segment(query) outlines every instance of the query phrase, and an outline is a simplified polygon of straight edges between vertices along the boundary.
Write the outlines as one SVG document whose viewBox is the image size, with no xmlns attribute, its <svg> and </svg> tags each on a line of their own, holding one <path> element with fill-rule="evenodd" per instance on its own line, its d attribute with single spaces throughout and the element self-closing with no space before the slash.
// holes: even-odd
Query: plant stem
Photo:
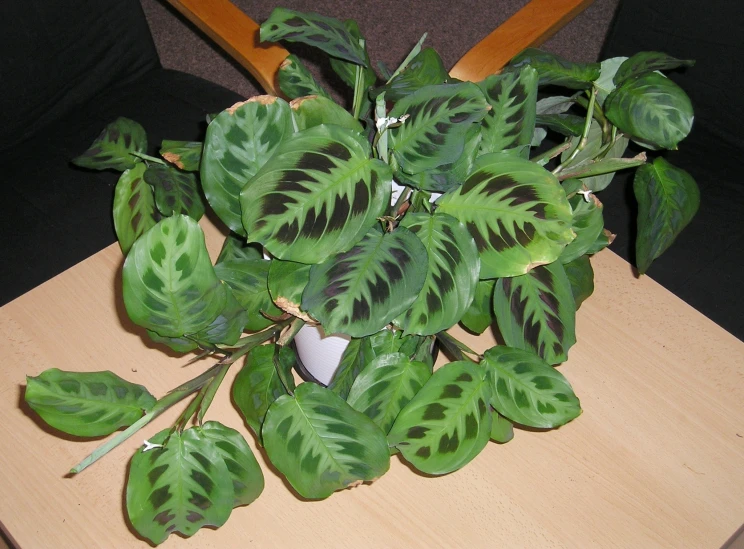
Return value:
<svg viewBox="0 0 744 549">
<path fill-rule="evenodd" d="M 223 364 L 220 368 L 215 376 L 203 390 L 203 394 L 199 406 L 197 416 L 197 420 L 199 425 L 203 424 L 203 419 L 215 396 L 215 395 L 231 365 L 229 364 Z"/>
<path fill-rule="evenodd" d="M 562 143 L 529 160 L 535 163 L 543 165 L 540 162 L 546 162 L 557 156 L 566 150 L 570 147 L 570 142 L 571 141 L 567 140 Z"/>
<path fill-rule="evenodd" d="M 360 120 L 362 104 L 365 90 L 363 86 L 364 82 L 364 68 L 360 65 L 356 65 L 355 70 L 355 80 L 353 104 L 354 119 Z M 359 43 L 364 49 L 365 44 L 365 40 L 361 39 L 360 38 Z"/>
<path fill-rule="evenodd" d="M 480 358 L 480 355 L 469 347 L 447 332 L 443 332 L 436 333 L 436 338 L 451 352 L 455 355 L 458 360 L 466 359 L 478 364 L 478 361 L 462 353 L 467 353 Z"/>
<path fill-rule="evenodd" d="M 130 154 L 137 157 L 151 162 L 158 163 L 163 165 L 167 165 L 167 163 L 163 160 L 159 158 L 135 151 L 130 151 Z"/>
<path fill-rule="evenodd" d="M 586 146 L 588 142 L 588 136 L 591 126 L 596 100 L 597 88 L 593 86 L 590 99 L 588 106 L 584 129 L 580 140 L 577 146 L 567 160 L 559 165 L 552 173 L 556 175 L 562 171 L 566 167 L 570 165 L 574 159 Z"/>
</svg>

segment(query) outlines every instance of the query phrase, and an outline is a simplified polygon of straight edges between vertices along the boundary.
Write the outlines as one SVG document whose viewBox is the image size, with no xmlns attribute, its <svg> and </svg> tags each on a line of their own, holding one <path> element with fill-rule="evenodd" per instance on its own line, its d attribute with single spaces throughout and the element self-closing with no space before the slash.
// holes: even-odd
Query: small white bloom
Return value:
<svg viewBox="0 0 744 549">
<path fill-rule="evenodd" d="M 144 444 L 145 448 L 141 452 L 146 452 L 153 449 L 158 448 L 163 448 L 163 444 L 152 443 L 147 440 L 144 440 Z"/>
<path fill-rule="evenodd" d="M 592 193 L 592 191 L 590 190 L 579 190 L 578 193 L 582 195 L 585 201 L 588 202 L 590 201 L 590 196 Z"/>
</svg>

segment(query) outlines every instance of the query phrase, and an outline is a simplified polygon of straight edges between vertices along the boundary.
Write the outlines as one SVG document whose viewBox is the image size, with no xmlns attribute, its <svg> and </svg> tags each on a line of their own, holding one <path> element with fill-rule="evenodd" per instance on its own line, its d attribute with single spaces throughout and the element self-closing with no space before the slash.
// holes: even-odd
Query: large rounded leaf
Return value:
<svg viewBox="0 0 744 549">
<path fill-rule="evenodd" d="M 574 63 L 552 53 L 533 48 L 527 48 L 510 61 L 509 68 L 517 68 L 529 65 L 535 68 L 539 74 L 539 86 L 553 85 L 576 89 L 586 89 L 592 87 L 592 82 L 599 78 L 601 67 L 599 63 Z"/>
<path fill-rule="evenodd" d="M 283 139 L 293 133 L 292 116 L 288 104 L 281 99 L 269 96 L 258 96 L 237 104 L 219 114 L 208 126 L 204 144 L 204 149 L 200 170 L 202 186 L 209 203 L 224 223 L 238 234 L 245 235 L 241 220 L 239 195 L 241 190 L 267 160 L 272 156 Z"/>
<path fill-rule="evenodd" d="M 137 122 L 127 118 L 121 117 L 108 124 L 85 152 L 71 161 L 75 165 L 87 168 L 100 170 L 111 169 L 122 171 L 133 168 L 141 160 L 131 153 L 145 153 L 147 149 L 147 136 L 143 127 Z"/>
<path fill-rule="evenodd" d="M 517 423 L 538 428 L 553 428 L 564 424 L 578 416 L 581 412 L 580 404 L 569 383 L 561 373 L 531 352 L 503 346 L 498 346 L 486 351 L 481 365 L 486 367 L 491 387 L 491 405 L 502 415 Z"/>
<path fill-rule="evenodd" d="M 266 450 L 270 460 L 286 477 L 290 483 L 301 496 L 312 499 L 321 499 L 329 496 L 335 491 L 363 481 L 374 481 L 389 469 L 389 449 L 383 432 L 365 415 L 355 410 L 330 390 L 312 383 L 302 383 L 296 390 L 293 396 L 285 395 L 276 400 L 267 413 L 262 432 Z"/>
<path fill-rule="evenodd" d="M 276 154 L 241 192 L 243 223 L 251 241 L 260 242 L 277 258 L 304 263 L 318 263 L 335 254 L 350 249 L 374 224 L 376 219 L 389 206 L 392 176 L 388 166 L 379 160 L 370 158 L 371 146 L 361 135 L 337 125 L 321 125 L 299 132 L 280 146 Z"/>
<path fill-rule="evenodd" d="M 384 433 L 388 433 L 394 421 L 402 409 L 418 392 L 431 376 L 431 368 L 423 362 L 413 361 L 403 353 L 390 353 L 379 356 L 365 367 L 359 374 L 355 381 L 347 398 L 347 402 L 355 409 L 370 417 L 381 428 Z"/>
<path fill-rule="evenodd" d="M 608 96 L 605 102 L 605 113 L 608 119 L 621 130 L 634 138 L 642 144 L 647 144 L 654 148 L 676 149 L 677 144 L 689 134 L 693 119 L 693 109 L 689 98 L 681 88 L 671 80 L 658 73 L 650 73 L 626 81 Z"/>
<path fill-rule="evenodd" d="M 151 164 L 144 173 L 144 179 L 154 189 L 155 201 L 158 209 L 164 216 L 171 216 L 175 214 L 185 214 L 198 221 L 204 215 L 205 207 L 200 194 L 197 179 L 195 174 L 159 164 Z"/>
<path fill-rule="evenodd" d="M 131 383 L 108 371 L 98 372 L 67 372 L 54 368 L 43 371 L 38 377 L 27 377 L 27 384 L 24 397 L 29 406 L 37 412 L 46 423 L 59 430 L 72 435 L 90 437 L 107 435 L 122 427 L 128 426 L 136 421 L 155 404 L 155 399 L 143 386 Z"/>
<path fill-rule="evenodd" d="M 555 262 L 548 265 L 538 267 L 526 274 L 518 277 L 499 279 L 494 290 L 494 309 L 499 329 L 507 345 L 532 351 L 551 364 L 557 364 L 566 360 L 569 348 L 575 343 L 575 315 L 576 307 L 570 283 L 561 263 Z"/>
<path fill-rule="evenodd" d="M 209 325 L 223 310 L 226 303 L 226 289 L 217 277 L 206 250 L 203 231 L 194 220 L 184 215 L 177 215 L 161 221 L 136 241 L 129 253 L 123 267 L 123 297 L 127 312 L 132 321 L 163 336 L 176 337 L 195 333 Z"/>
<path fill-rule="evenodd" d="M 303 294 L 302 308 L 320 321 L 327 333 L 343 333 L 356 337 L 362 337 L 377 332 L 408 308 L 415 300 L 422 288 L 426 277 L 428 261 L 427 250 L 416 235 L 403 227 L 398 227 L 394 232 L 384 234 L 372 229 L 352 250 L 333 257 L 311 269 L 309 282 Z"/>
<path fill-rule="evenodd" d="M 460 188 L 438 199 L 438 212 L 450 214 L 465 224 L 477 247 L 481 260 L 480 278 L 494 278 L 521 275 L 538 265 L 549 263 L 558 258 L 565 246 L 574 238 L 571 208 L 556 176 L 531 161 L 495 154 L 487 154 L 478 159 L 475 170 Z"/>
<path fill-rule="evenodd" d="M 486 445 L 490 436 L 492 418 L 488 404 L 491 394 L 489 383 L 485 378 L 486 371 L 473 363 L 461 361 L 450 363 L 437 370 L 425 385 L 400 413 L 388 436 L 389 444 L 399 449 L 407 461 L 419 470 L 429 474 L 444 474 L 457 470 L 471 461 Z"/>
<path fill-rule="evenodd" d="M 450 328 L 459 321 L 473 300 L 480 269 L 480 262 L 475 244 L 465 228 L 458 220 L 447 214 L 430 215 L 425 213 L 416 213 L 405 216 L 401 224 L 417 235 L 427 249 L 428 255 L 428 268 L 424 285 L 413 304 L 397 321 L 405 332 L 423 335 L 431 335 Z"/>
</svg>

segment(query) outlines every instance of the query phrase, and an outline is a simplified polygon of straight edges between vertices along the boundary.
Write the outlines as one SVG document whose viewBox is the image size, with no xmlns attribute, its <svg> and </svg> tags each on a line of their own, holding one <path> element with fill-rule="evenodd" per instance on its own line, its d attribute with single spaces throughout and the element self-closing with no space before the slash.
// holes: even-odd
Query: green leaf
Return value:
<svg viewBox="0 0 744 549">
<path fill-rule="evenodd" d="M 178 215 L 162 220 L 136 241 L 129 252 L 123 268 L 123 298 L 128 315 L 134 323 L 168 337 L 178 337 L 198 332 L 208 326 L 224 309 L 227 298 L 226 289 L 217 277 L 206 249 L 203 232 L 197 223 L 187 216 Z"/>
<path fill-rule="evenodd" d="M 681 231 L 691 220 L 699 208 L 700 200 L 700 192 L 694 179 L 685 171 L 672 165 L 660 156 L 651 164 L 646 164 L 636 171 L 633 186 L 639 208 L 637 221 L 638 229 L 636 244 L 636 261 L 638 269 L 641 274 L 645 273 L 653 261 L 663 253 L 673 242 Z"/>
<path fill-rule="evenodd" d="M 596 100 L 599 105 L 603 106 L 607 96 L 616 88 L 616 84 L 614 80 L 618 70 L 627 58 L 628 57 L 616 57 L 614 58 L 607 59 L 601 62 L 601 68 L 600 77 L 595 81 L 594 85 L 597 89 L 597 95 Z"/>
<path fill-rule="evenodd" d="M 388 436 L 389 444 L 399 449 L 404 458 L 417 469 L 428 474 L 445 474 L 459 469 L 471 461 L 485 446 L 489 440 L 492 420 L 488 404 L 491 397 L 491 389 L 485 377 L 485 370 L 470 362 L 461 361 L 447 364 L 434 373 L 424 386 L 399 414 Z"/>
<path fill-rule="evenodd" d="M 305 311 L 301 309 L 302 294 L 309 280 L 310 265 L 274 259 L 271 263 L 268 276 L 268 284 L 269 292 L 275 304 L 282 310 L 307 321 L 311 320 Z"/>
<path fill-rule="evenodd" d="M 246 330 L 253 331 L 261 330 L 271 325 L 273 321 L 263 315 L 265 314 L 275 318 L 283 313 L 274 303 L 269 293 L 267 279 L 271 261 L 260 259 L 239 260 L 237 259 L 224 261 L 215 265 L 214 269 L 217 276 L 229 286 L 238 302 L 248 313 L 248 322 L 245 327 Z"/>
<path fill-rule="evenodd" d="M 388 433 L 400 411 L 418 392 L 431 376 L 431 368 L 423 362 L 413 361 L 403 353 L 391 353 L 379 356 L 365 367 L 355 380 L 347 399 L 348 403 L 355 409 L 365 414 L 377 424 L 384 433 Z"/>
<path fill-rule="evenodd" d="M 367 50 L 366 43 L 357 24 L 354 20 L 348 19 L 342 23 L 356 44 L 365 43 L 360 49 L 363 51 L 362 88 L 366 90 L 376 83 L 377 77 L 374 71 L 371 67 L 370 58 Z M 356 87 L 356 71 L 360 64 L 335 57 L 330 57 L 330 65 L 332 69 L 341 79 L 346 85 L 353 89 Z M 365 94 L 365 103 L 369 101 L 367 94 Z M 360 112 L 364 112 L 368 109 L 364 106 Z"/>
<path fill-rule="evenodd" d="M 322 96 L 330 99 L 328 92 L 321 86 L 310 72 L 296 55 L 290 54 L 281 64 L 278 71 L 278 82 L 281 90 L 285 95 L 291 99 L 312 95 Z"/>
<path fill-rule="evenodd" d="M 85 152 L 71 161 L 75 165 L 86 168 L 100 170 L 111 169 L 122 171 L 133 168 L 140 160 L 131 152 L 145 153 L 147 149 L 147 137 L 145 131 L 139 123 L 124 117 L 120 117 L 108 124 Z"/>
<path fill-rule="evenodd" d="M 575 239 L 565 247 L 559 259 L 565 264 L 585 254 L 594 244 L 604 228 L 603 209 L 602 203 L 591 194 L 586 201 L 582 195 L 576 194 L 569 201 L 573 211 L 573 222 L 572 227 L 576 235 Z"/>
<path fill-rule="evenodd" d="M 187 353 L 198 348 L 198 344 L 192 339 L 184 337 L 165 337 L 160 335 L 156 332 L 148 329 L 146 331 L 148 335 L 154 342 L 162 344 L 179 353 Z"/>
<path fill-rule="evenodd" d="M 179 168 L 181 170 L 189 172 L 198 172 L 200 168 L 200 164 L 203 150 L 203 143 L 199 142 L 194 142 L 167 140 L 163 140 L 161 146 L 159 153 L 165 160 Z"/>
<path fill-rule="evenodd" d="M 297 387 L 293 397 L 288 395 L 278 398 L 269 409 L 264 423 L 263 434 L 266 451 L 270 460 L 302 497 L 313 499 L 321 499 L 330 496 L 334 491 L 355 485 L 361 481 L 374 481 L 389 469 L 389 450 L 384 434 L 367 416 L 355 410 L 331 391 L 313 383 L 303 383 Z"/>
<path fill-rule="evenodd" d="M 363 133 L 363 129 L 360 123 L 347 111 L 331 99 L 321 96 L 305 96 L 293 100 L 290 104 L 298 130 L 302 130 L 323 124 L 334 124 L 358 133 Z"/>
<path fill-rule="evenodd" d="M 491 404 L 500 414 L 517 423 L 536 428 L 554 428 L 562 425 L 577 417 L 581 412 L 580 404 L 569 383 L 561 373 L 531 352 L 503 346 L 496 346 L 485 352 L 481 365 L 486 368 L 491 388 Z"/>
<path fill-rule="evenodd" d="M 583 132 L 585 121 L 583 117 L 576 115 L 564 113 L 558 114 L 545 114 L 536 116 L 536 125 L 541 126 L 565 136 L 581 136 Z"/>
<path fill-rule="evenodd" d="M 236 299 L 233 293 L 230 289 L 226 289 L 226 303 L 224 308 L 214 320 L 205 328 L 191 336 L 199 342 L 207 342 L 213 344 L 233 345 L 238 341 L 249 321 L 249 314 Z"/>
<path fill-rule="evenodd" d="M 532 351 L 550 364 L 556 364 L 566 360 L 569 348 L 575 343 L 575 303 L 568 278 L 561 263 L 556 261 L 550 264 L 538 267 L 521 276 L 510 278 L 502 278 L 497 281 L 494 293 L 494 309 L 499 329 L 504 340 L 509 346 Z"/>
<path fill-rule="evenodd" d="M 459 321 L 473 300 L 480 269 L 478 251 L 465 226 L 452 216 L 445 214 L 410 213 L 403 218 L 401 225 L 417 235 L 428 253 L 428 266 L 424 286 L 409 309 L 395 321 L 407 333 L 423 335 L 432 335 L 450 328 Z"/>
<path fill-rule="evenodd" d="M 292 115 L 288 104 L 280 99 L 265 95 L 252 98 L 245 102 L 237 104 L 222 112 L 208 125 L 200 171 L 202 186 L 208 201 L 222 221 L 232 230 L 242 236 L 246 234 L 241 222 L 240 191 L 274 153 L 283 140 L 294 133 Z"/>
<path fill-rule="evenodd" d="M 147 168 L 144 163 L 139 163 L 134 168 L 124 171 L 120 177 L 115 188 L 113 206 L 113 217 L 115 230 L 120 247 L 124 255 L 128 253 L 132 245 L 140 236 L 151 228 L 157 223 L 159 216 L 156 209 L 154 195 L 151 188 L 145 181 L 143 176 Z"/>
<path fill-rule="evenodd" d="M 345 400 L 356 378 L 366 363 L 364 359 L 364 354 L 362 351 L 363 341 L 368 338 L 352 338 L 343 353 L 339 363 L 339 366 L 335 372 L 331 381 L 327 388 Z"/>
<path fill-rule="evenodd" d="M 573 89 L 587 89 L 591 87 L 593 81 L 600 77 L 600 63 L 574 63 L 551 53 L 532 48 L 528 48 L 513 58 L 508 67 L 513 68 L 520 68 L 526 65 L 530 65 L 538 71 L 540 86 L 555 85 Z"/>
<path fill-rule="evenodd" d="M 650 51 L 637 53 L 622 63 L 613 78 L 613 82 L 617 85 L 621 85 L 626 81 L 639 76 L 656 71 L 670 70 L 682 67 L 691 67 L 695 65 L 695 60 L 681 60 L 660 52 Z"/>
<path fill-rule="evenodd" d="M 577 310 L 580 306 L 594 291 L 594 273 L 588 255 L 582 255 L 563 265 L 569 281 Z"/>
<path fill-rule="evenodd" d="M 676 149 L 678 143 L 687 136 L 691 128 L 693 119 L 693 109 L 688 96 L 680 87 L 671 80 L 657 73 L 649 73 L 626 81 L 609 95 L 605 102 L 605 114 L 610 121 L 622 131 L 628 134 L 641 144 L 657 148 Z"/>
<path fill-rule="evenodd" d="M 423 88 L 399 100 L 388 115 L 397 119 L 408 114 L 407 118 L 399 127 L 390 129 L 390 148 L 399 167 L 408 174 L 415 174 L 457 161 L 463 153 L 466 139 L 472 124 L 481 121 L 490 107 L 478 86 L 472 83 L 460 83 L 431 86 Z"/>
<path fill-rule="evenodd" d="M 274 344 L 268 344 L 255 347 L 248 353 L 244 365 L 236 377 L 232 389 L 232 398 L 249 426 L 261 442 L 261 428 L 270 405 L 281 396 L 288 394 L 274 365 L 274 354 L 279 351 L 279 364 L 285 374 L 284 378 L 294 381 L 291 372 L 296 362 L 295 352 L 289 347 L 280 347 Z M 295 389 L 293 382 L 290 391 Z"/>
<path fill-rule="evenodd" d="M 482 122 L 482 139 L 480 147 L 480 154 L 502 151 L 530 144 L 535 130 L 538 74 L 534 68 L 526 66 L 520 70 L 490 76 L 478 84 L 491 107 Z"/>
<path fill-rule="evenodd" d="M 476 334 L 482 334 L 495 320 L 492 307 L 495 280 L 480 280 L 476 286 L 474 298 L 472 302 L 459 322 L 467 329 Z"/>
<path fill-rule="evenodd" d="M 389 206 L 392 175 L 385 162 L 370 158 L 371 146 L 364 137 L 348 129 L 333 125 L 320 125 L 299 132 L 279 147 L 276 154 L 241 193 L 243 224 L 252 241 L 261 242 L 276 258 L 304 263 L 318 263 L 339 252 L 347 250 L 362 238 Z"/>
<path fill-rule="evenodd" d="M 244 238 L 238 236 L 231 232 L 224 240 L 222 248 L 216 261 L 217 264 L 227 261 L 234 260 L 251 260 L 263 258 L 261 247 L 256 245 L 247 245 Z"/>
<path fill-rule="evenodd" d="M 591 255 L 595 254 L 609 246 L 612 242 L 616 236 L 606 229 L 604 229 L 600 234 L 594 244 L 587 250 L 587 254 Z"/>
<path fill-rule="evenodd" d="M 263 489 L 263 476 L 247 444 L 239 433 L 222 425 L 209 422 L 203 426 L 187 429 L 181 433 L 165 429 L 150 439 L 152 444 L 165 444 L 165 448 L 155 448 L 148 451 L 137 451 L 131 460 L 126 491 L 126 505 L 130 521 L 139 534 L 156 544 L 162 543 L 172 533 L 177 532 L 189 537 L 205 526 L 219 527 L 227 521 L 234 505 L 241 505 L 252 501 Z"/>
<path fill-rule="evenodd" d="M 513 439 L 514 435 L 512 422 L 491 408 L 492 422 L 492 426 L 490 436 L 491 440 L 498 443 L 507 443 Z"/>
<path fill-rule="evenodd" d="M 433 48 L 424 48 L 412 59 L 408 65 L 389 82 L 374 91 L 372 96 L 376 97 L 384 91 L 386 101 L 396 102 L 426 86 L 442 84 L 446 83 L 450 80 L 449 75 L 440 57 Z"/>
<path fill-rule="evenodd" d="M 645 153 L 641 153 L 633 158 L 617 158 L 607 157 L 597 160 L 590 160 L 578 165 L 565 170 L 560 173 L 560 178 L 585 178 L 590 181 L 589 185 L 594 186 L 597 184 L 591 181 L 600 176 L 609 176 L 609 183 L 616 172 L 620 170 L 632 168 L 645 164 L 647 159 Z"/>
<path fill-rule="evenodd" d="M 621 161 L 614 166 L 610 165 L 610 173 L 592 176 L 594 159 L 602 154 L 603 162 L 622 158 L 627 148 L 629 139 L 619 134 L 609 149 L 602 153 L 604 147 L 602 140 L 603 136 L 602 129 L 594 119 L 591 123 L 590 128 L 584 148 L 577 153 L 569 163 L 565 164 L 566 168 L 560 176 L 564 179 L 574 177 L 581 177 L 583 185 L 586 189 L 598 192 L 606 188 L 611 182 L 617 169 L 622 169 L 629 166 Z M 561 154 L 561 161 L 565 163 L 571 157 L 581 141 L 580 135 L 571 138 L 570 145 L 568 149 Z M 606 171 L 607 169 L 602 170 L 602 163 L 599 172 Z M 639 165 L 635 163 L 630 165 Z"/>
<path fill-rule="evenodd" d="M 122 427 L 127 427 L 142 417 L 144 413 L 153 407 L 156 400 L 143 386 L 130 383 L 109 371 L 95 372 L 67 372 L 54 368 L 43 371 L 38 377 L 26 376 L 27 383 L 24 398 L 27 404 L 38 413 L 45 422 L 56 429 L 72 435 L 87 437 L 105 436 Z"/>
<path fill-rule="evenodd" d="M 180 214 L 187 215 L 197 221 L 204 215 L 205 208 L 200 195 L 196 176 L 192 173 L 184 172 L 172 167 L 156 164 L 151 164 L 144 173 L 144 179 L 154 190 L 155 202 L 158 209 L 165 217 Z"/>
<path fill-rule="evenodd" d="M 355 246 L 349 251 L 330 258 L 326 261 L 313 267 L 310 272 L 310 279 L 303 294 L 302 307 L 321 323 L 327 333 L 344 333 L 354 337 L 362 337 L 377 332 L 412 305 L 425 282 L 428 262 L 427 250 L 416 235 L 403 227 L 398 227 L 394 232 L 382 234 L 373 229 Z"/>
<path fill-rule="evenodd" d="M 549 263 L 558 258 L 563 249 L 574 237 L 571 227 L 572 220 L 571 209 L 564 192 L 555 176 L 532 161 L 490 153 L 479 158 L 474 171 L 461 187 L 444 195 L 437 201 L 439 213 L 447 213 L 461 221 L 466 227 L 474 240 L 481 259 L 480 279 L 520 275 L 541 264 Z"/>
<path fill-rule="evenodd" d="M 275 41 L 283 40 L 302 43 L 321 49 L 331 56 L 346 60 L 359 65 L 365 65 L 365 52 L 358 40 L 349 30 L 345 24 L 337 19 L 320 15 L 316 13 L 305 13 L 283 8 L 275 8 L 268 19 L 260 27 L 260 41 Z"/>
</svg>

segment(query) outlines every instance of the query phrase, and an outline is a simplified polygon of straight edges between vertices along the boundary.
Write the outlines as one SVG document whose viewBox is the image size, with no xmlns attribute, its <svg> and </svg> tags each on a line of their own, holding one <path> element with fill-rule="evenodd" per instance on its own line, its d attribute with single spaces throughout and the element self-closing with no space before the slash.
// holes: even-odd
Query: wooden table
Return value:
<svg viewBox="0 0 744 549">
<path fill-rule="evenodd" d="M 218 530 L 203 530 L 188 540 L 172 538 L 165 543 L 172 547 L 304 547 L 402 548 L 417 547 L 537 547 L 720 548 L 744 521 L 744 345 L 648 278 L 634 280 L 628 264 L 607 250 L 595 257 L 596 292 L 580 309 L 577 322 L 578 343 L 561 369 L 581 398 L 584 414 L 560 430 L 541 433 L 520 430 L 507 445 L 492 445 L 460 472 L 437 478 L 423 478 L 394 457 L 390 472 L 372 485 L 341 492 L 322 502 L 301 502 L 257 452 L 267 480 L 263 495 L 252 505 L 234 510 L 229 522 Z M 167 426 L 179 410 L 158 419 L 142 433 L 75 478 L 65 478 L 66 471 L 100 443 L 59 438 L 45 430 L 23 404 L 24 377 L 52 367 L 70 370 L 111 370 L 160 396 L 208 364 L 184 365 L 188 360 L 153 350 L 125 316 L 119 297 L 120 252 L 114 245 L 1 309 L 0 438 L 3 445 L 0 473 L 0 522 L 16 544 L 24 548 L 106 548 L 147 547 L 126 527 L 122 496 L 128 460 L 142 439 Z M 228 397 L 229 379 L 223 385 L 208 415 L 244 432 L 252 440 Z M 489 341 L 472 338 L 470 344 L 484 349 Z M 220 245 L 216 232 L 209 230 L 213 250 Z"/>
</svg>

